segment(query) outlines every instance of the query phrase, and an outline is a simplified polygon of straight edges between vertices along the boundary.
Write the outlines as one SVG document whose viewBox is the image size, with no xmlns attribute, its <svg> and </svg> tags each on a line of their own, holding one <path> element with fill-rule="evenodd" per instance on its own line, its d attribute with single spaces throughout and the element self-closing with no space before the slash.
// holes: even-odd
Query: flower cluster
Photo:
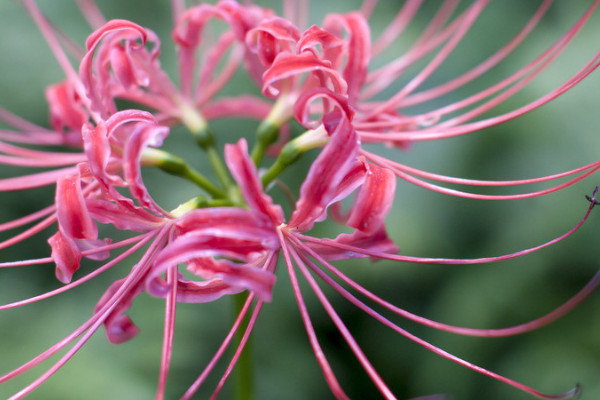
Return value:
<svg viewBox="0 0 600 400">
<path fill-rule="evenodd" d="M 374 307 L 435 329 L 468 336 L 491 337 L 510 336 L 536 329 L 559 318 L 584 300 L 600 284 L 600 274 L 566 303 L 546 315 L 528 323 L 500 329 L 475 329 L 448 325 L 418 316 L 390 303 L 360 285 L 336 265 L 338 261 L 356 258 L 430 264 L 469 264 L 490 263 L 519 257 L 556 243 L 571 235 L 583 224 L 598 201 L 594 191 L 584 218 L 565 234 L 534 247 L 499 256 L 470 259 L 431 258 L 403 255 L 386 228 L 386 219 L 394 201 L 397 178 L 445 194 L 473 199 L 499 200 L 537 197 L 563 189 L 598 171 L 600 160 L 565 172 L 525 180 L 485 181 L 438 175 L 404 165 L 372 143 L 404 151 L 418 141 L 443 139 L 474 132 L 515 118 L 548 103 L 580 82 L 600 65 L 600 51 L 573 76 L 541 98 L 504 113 L 493 112 L 544 70 L 568 45 L 590 17 L 600 1 L 593 2 L 567 32 L 531 62 L 508 77 L 464 99 L 423 112 L 411 112 L 415 106 L 435 100 L 471 82 L 504 60 L 531 32 L 553 2 L 545 0 L 515 37 L 483 62 L 449 82 L 419 91 L 423 83 L 442 65 L 487 6 L 488 0 L 476 0 L 462 9 L 455 0 L 445 1 L 414 44 L 404 54 L 382 64 L 378 57 L 397 40 L 422 3 L 407 0 L 384 31 L 374 40 L 368 21 L 377 1 L 366 0 L 359 11 L 327 14 L 321 23 L 307 27 L 308 2 L 284 1 L 284 17 L 269 9 L 228 0 L 186 7 L 184 1 L 172 0 L 175 25 L 172 34 L 178 57 L 179 83 L 173 81 L 158 62 L 162 43 L 153 31 L 128 20 L 106 20 L 91 0 L 77 2 L 93 29 L 83 48 L 67 53 L 63 33 L 49 22 L 33 0 L 22 0 L 63 70 L 66 79 L 46 88 L 51 128 L 39 127 L 0 108 L 0 120 L 13 128 L 0 131 L 0 164 L 24 167 L 42 167 L 48 170 L 0 180 L 0 190 L 15 191 L 55 185 L 55 198 L 50 206 L 0 225 L 2 231 L 33 225 L 0 244 L 4 249 L 50 228 L 50 257 L 1 263 L 2 268 L 51 263 L 63 287 L 34 297 L 2 305 L 0 309 L 20 307 L 62 293 L 85 282 L 143 251 L 135 265 L 101 293 L 90 318 L 73 332 L 30 361 L 0 377 L 0 382 L 8 381 L 71 346 L 62 357 L 37 379 L 10 398 L 24 398 L 64 365 L 102 326 L 109 341 L 116 344 L 133 339 L 140 331 L 127 313 L 137 297 L 145 293 L 165 300 L 164 337 L 156 398 L 163 398 L 172 355 L 177 303 L 209 303 L 226 296 L 244 296 L 234 325 L 213 358 L 181 398 L 193 396 L 237 336 L 239 343 L 212 396 L 216 398 L 243 352 L 264 302 L 271 302 L 278 268 L 286 268 L 309 342 L 326 381 L 336 399 L 349 399 L 323 351 L 303 296 L 302 276 L 383 398 L 395 398 L 328 299 L 321 285 L 328 287 L 376 321 L 441 356 L 541 398 L 567 398 L 577 393 L 577 388 L 555 397 L 465 361 L 411 334 Z M 169 211 L 156 202 L 144 182 L 141 169 L 156 168 L 194 184 L 198 192 L 193 198 L 176 199 L 179 206 Z M 187 128 L 212 170 L 208 174 L 162 147 L 177 124 Z M 214 119 L 243 118 L 260 122 L 255 136 L 241 135 L 221 148 L 209 124 Z M 559 181 L 548 188 L 517 194 L 494 195 L 461 191 L 444 185 L 503 187 Z M 315 155 L 296 195 L 279 177 L 308 152 Z M 429 60 L 417 74 L 392 95 L 386 95 L 410 66 L 423 59 Z M 258 90 L 230 95 L 228 84 L 239 75 L 255 83 Z M 322 238 L 314 231 L 317 222 L 339 226 L 338 236 Z M 276 203 L 270 190 L 278 186 L 291 195 L 290 205 Z M 81 276 L 79 270 L 85 258 L 97 265 L 91 273 Z M 74 67 L 69 58 L 77 58 L 78 67 Z"/>
</svg>

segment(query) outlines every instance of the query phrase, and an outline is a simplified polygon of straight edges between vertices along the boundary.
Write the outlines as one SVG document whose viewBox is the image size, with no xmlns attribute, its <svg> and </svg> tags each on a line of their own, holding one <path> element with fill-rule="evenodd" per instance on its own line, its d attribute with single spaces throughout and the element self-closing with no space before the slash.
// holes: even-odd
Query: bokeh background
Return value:
<svg viewBox="0 0 600 400">
<path fill-rule="evenodd" d="M 412 312 L 447 323 L 482 328 L 498 328 L 528 321 L 551 311 L 579 290 L 600 267 L 597 228 L 600 218 L 595 212 L 579 232 L 557 245 L 519 259 L 488 265 L 462 266 L 436 266 L 364 261 L 337 264 L 369 289 L 393 303 Z M 523 179 L 564 171 L 596 160 L 600 149 L 598 100 L 600 73 L 595 73 L 563 97 L 517 120 L 470 135 L 442 141 L 416 143 L 406 152 L 378 149 L 401 162 L 431 172 L 476 179 Z M 600 182 L 596 176 L 555 194 L 527 200 L 493 202 L 457 199 L 399 182 L 394 207 L 388 222 L 390 233 L 405 255 L 466 258 L 504 254 L 537 245 L 564 233 L 579 221 L 588 205 L 584 197 Z M 600 399 L 600 317 L 600 293 L 595 294 L 573 312 L 544 329 L 512 338 L 491 339 L 462 337 L 429 329 L 392 317 L 402 327 L 460 357 L 548 393 L 560 393 L 581 382 L 584 399 Z M 119 346 L 109 344 L 100 330 L 62 370 L 30 396 L 34 399 L 153 399 L 160 360 L 164 302 L 144 294 L 137 297 L 129 314 L 142 331 L 137 338 Z M 442 393 L 453 399 L 531 399 L 528 395 L 434 355 L 377 323 L 330 291 L 331 301 L 376 368 L 400 399 Z M 253 336 L 255 399 L 326 399 L 332 397 L 310 348 L 284 268 L 280 267 L 273 302 L 264 307 Z M 64 78 L 44 40 L 18 1 L 0 1 L 0 106 L 46 127 L 48 118 L 43 88 Z M 131 259 L 75 290 L 40 303 L 0 313 L 0 373 L 5 373 L 40 353 L 86 321 L 107 285 L 125 275 L 136 258 Z M 232 322 L 231 299 L 225 298 L 210 304 L 186 304 L 179 306 L 174 352 L 166 397 L 177 398 L 197 376 L 223 339 Z M 508 41 L 526 22 L 540 2 L 492 1 L 457 50 L 422 87 L 434 87 L 472 68 Z M 557 1 L 533 33 L 518 50 L 490 72 L 465 87 L 410 112 L 418 112 L 448 104 L 495 83 L 525 65 L 566 32 L 592 1 Z M 565 81 L 598 51 L 600 16 L 595 15 L 570 47 L 537 79 L 490 115 L 513 109 L 544 95 Z M 314 296 L 304 289 L 316 330 L 343 387 L 354 400 L 380 397 Z M 170 40 L 171 19 L 169 1 L 98 1 L 107 18 L 125 18 L 156 31 L 163 41 L 161 64 L 175 77 L 175 51 Z M 4 304 L 58 288 L 52 264 L 0 271 L 0 302 Z M 72 1 L 39 2 L 50 20 L 81 46 L 90 30 Z M 1 194 L 0 221 L 7 221 L 52 203 L 53 187 L 23 192 Z M 155 171 L 144 171 L 152 196 L 167 209 L 197 194 L 192 186 Z M 427 1 L 401 38 L 385 53 L 388 60 L 400 56 L 418 35 L 441 2 Z M 0 261 L 48 256 L 50 229 L 18 245 L 0 251 Z M 183 130 L 175 128 L 166 146 L 203 169 L 202 155 Z M 222 144 L 243 135 L 252 139 L 256 123 L 233 119 L 212 124 Z M 355 10 L 359 1 L 312 1 L 311 23 L 319 23 L 327 12 Z M 382 0 L 369 24 L 376 36 L 391 19 L 403 2 Z M 0 398 L 5 398 L 27 384 L 52 365 L 47 363 L 0 387 Z M 302 164 L 282 177 L 296 190 L 314 154 L 308 154 Z M 196 398 L 208 398 L 226 364 L 221 362 Z M 241 75 L 228 89 L 232 92 L 259 91 Z M 423 62 L 410 69 L 386 94 L 395 92 L 421 69 Z M 17 176 L 25 171 L 4 166 L 0 170 L 1 177 Z M 337 226 L 320 226 L 322 235 L 336 235 Z M 258 2 L 280 11 L 279 1 Z M 86 262 L 79 275 L 91 271 L 95 264 Z M 221 398 L 230 398 L 232 391 L 228 384 Z M 511 193 L 510 188 L 489 193 Z M 109 226 L 102 232 L 113 237 Z M 15 234 L 4 232 L 2 240 Z"/>
</svg>

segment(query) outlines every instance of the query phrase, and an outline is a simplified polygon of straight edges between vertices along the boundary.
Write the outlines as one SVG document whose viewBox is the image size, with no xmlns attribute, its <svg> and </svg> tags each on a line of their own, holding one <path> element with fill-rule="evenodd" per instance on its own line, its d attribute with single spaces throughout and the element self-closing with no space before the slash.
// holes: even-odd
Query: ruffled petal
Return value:
<svg viewBox="0 0 600 400">
<path fill-rule="evenodd" d="M 72 276 L 79 268 L 82 255 L 74 241 L 64 234 L 60 230 L 47 240 L 52 249 L 51 256 L 56 265 L 55 273 L 58 280 L 65 284 L 71 283 Z"/>
<path fill-rule="evenodd" d="M 357 230 L 350 234 L 343 233 L 336 237 L 333 242 L 352 246 L 363 249 L 377 252 L 395 254 L 400 250 L 396 245 L 387 235 L 385 229 L 381 228 L 369 235 Z M 369 257 L 361 253 L 350 251 L 327 245 L 327 241 L 324 240 L 322 244 L 307 242 L 306 245 L 310 247 L 321 256 L 328 260 L 339 260 Z M 375 261 L 376 257 L 371 259 Z"/>
<path fill-rule="evenodd" d="M 106 335 L 109 342 L 115 344 L 120 344 L 133 338 L 139 333 L 139 329 L 125 313 L 130 308 L 135 297 L 144 291 L 142 285 L 138 284 L 131 288 L 117 304 L 117 305 L 105 320 L 104 323 Z M 121 287 L 126 280 L 126 278 L 116 281 L 112 283 L 103 295 L 97 304 L 94 311 L 96 313 L 110 301 L 110 300 Z"/>
<path fill-rule="evenodd" d="M 254 163 L 248 153 L 247 144 L 246 140 L 242 138 L 237 145 L 227 144 L 224 149 L 225 155 L 225 160 L 233 177 L 240 188 L 244 199 L 252 211 L 271 220 L 276 227 L 283 222 L 283 211 L 279 205 L 274 205 L 271 198 L 265 194 Z"/>
<path fill-rule="evenodd" d="M 123 160 L 123 165 L 124 175 L 130 191 L 133 197 L 138 201 L 141 206 L 146 207 L 152 211 L 161 214 L 167 214 L 162 208 L 156 204 L 149 194 L 142 180 L 140 159 L 143 151 L 147 146 L 160 147 L 164 139 L 169 133 L 169 128 L 152 124 L 141 123 L 136 125 L 125 145 Z"/>
<path fill-rule="evenodd" d="M 368 234 L 378 231 L 384 224 L 384 220 L 392 205 L 394 198 L 396 183 L 396 178 L 394 174 L 391 170 L 373 165 L 365 162 L 367 171 L 364 183 L 361 187 L 357 198 L 353 206 L 349 217 L 347 221 L 347 225 Z"/>
<path fill-rule="evenodd" d="M 301 35 L 300 31 L 291 23 L 283 18 L 273 17 L 263 22 L 255 28 L 249 31 L 246 37 L 246 45 L 252 53 L 256 54 L 262 63 L 267 66 L 271 65 L 278 54 L 283 51 L 291 51 Z"/>
<path fill-rule="evenodd" d="M 324 123 L 331 136 L 331 140 L 325 147 L 312 165 L 305 180 L 300 189 L 300 197 L 296 205 L 296 209 L 293 214 L 288 225 L 300 231 L 305 231 L 311 229 L 315 222 L 325 211 L 328 205 L 336 198 L 339 185 L 354 166 L 359 147 L 359 143 L 356 133 L 348 120 L 341 115 L 331 115 L 335 123 Z"/>
<path fill-rule="evenodd" d="M 88 211 L 86 206 L 81 187 L 81 181 L 79 171 L 73 175 L 64 176 L 59 178 L 57 182 L 55 201 L 59 225 L 65 234 L 71 238 L 96 239 L 98 235 L 97 228 Z"/>
<path fill-rule="evenodd" d="M 335 92 L 341 94 L 346 94 L 347 90 L 347 85 L 343 77 L 334 69 L 329 61 L 319 59 L 313 52 L 304 52 L 300 54 L 283 53 L 278 54 L 270 68 L 266 70 L 263 76 L 263 82 L 262 91 L 265 96 L 274 97 L 280 93 L 281 89 L 282 81 L 301 76 L 303 74 L 309 74 L 308 77 L 314 80 L 318 86 L 326 87 Z"/>
</svg>

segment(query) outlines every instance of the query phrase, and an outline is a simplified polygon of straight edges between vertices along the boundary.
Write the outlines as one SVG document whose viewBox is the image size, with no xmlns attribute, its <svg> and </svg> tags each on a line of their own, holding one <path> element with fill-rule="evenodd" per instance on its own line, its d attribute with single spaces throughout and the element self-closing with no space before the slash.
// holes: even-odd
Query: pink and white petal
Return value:
<svg viewBox="0 0 600 400">
<path fill-rule="evenodd" d="M 139 294 L 143 292 L 143 286 L 140 284 L 135 284 L 125 295 L 105 320 L 104 322 L 106 335 L 109 342 L 115 344 L 120 344 L 133 338 L 139 333 L 139 329 L 125 313 L 130 308 L 134 298 Z M 112 283 L 102 296 L 95 308 L 94 313 L 98 312 L 113 296 L 121 287 L 126 280 L 126 278 L 116 281 Z"/>
<path fill-rule="evenodd" d="M 363 15 L 357 11 L 346 15 L 334 14 L 329 15 L 324 22 L 325 29 L 332 31 L 341 38 L 343 28 L 349 36 L 347 49 L 348 51 L 346 64 L 344 68 L 343 75 L 348 85 L 348 95 L 351 102 L 356 100 L 366 79 L 371 55 L 371 43 L 369 26 Z"/>
<path fill-rule="evenodd" d="M 318 78 L 320 86 L 327 87 L 336 92 L 342 94 L 347 94 L 347 85 L 343 77 L 334 69 L 329 61 L 321 60 L 312 52 L 304 52 L 300 54 L 294 54 L 282 52 L 278 54 L 270 68 L 267 69 L 263 75 L 263 82 L 262 91 L 265 96 L 274 97 L 280 93 L 282 81 L 292 78 L 298 77 L 306 73 Z"/>
<path fill-rule="evenodd" d="M 299 53 L 307 51 L 310 51 L 317 55 L 319 52 L 319 48 L 322 49 L 323 53 L 320 58 L 330 61 L 333 68 L 338 69 L 342 62 L 345 46 L 345 41 L 339 38 L 327 31 L 319 27 L 313 25 L 306 31 L 302 35 L 297 44 L 297 52 Z"/>
<path fill-rule="evenodd" d="M 83 124 L 88 121 L 89 116 L 83 104 L 77 95 L 75 90 L 68 80 L 51 86 L 46 88 L 45 95 L 49 107 L 50 119 L 51 126 L 58 132 L 73 131 L 80 131 Z M 73 145 L 82 143 L 80 135 L 78 143 L 67 143 Z"/>
<path fill-rule="evenodd" d="M 185 303 L 204 303 L 214 301 L 226 295 L 237 294 L 246 289 L 233 286 L 224 282 L 222 279 L 215 278 L 207 281 L 190 281 L 182 279 L 179 279 L 177 283 L 177 301 Z"/>
<path fill-rule="evenodd" d="M 284 51 L 291 51 L 296 43 L 300 38 L 301 34 L 297 27 L 283 18 L 275 17 L 265 21 L 247 33 L 245 42 L 247 47 L 252 53 L 256 54 L 261 62 L 267 66 L 271 65 L 279 52 Z"/>
<path fill-rule="evenodd" d="M 370 234 L 366 234 L 357 230 L 350 234 L 343 233 L 337 236 L 332 242 L 353 246 L 357 248 L 384 253 L 395 254 L 400 250 L 388 236 L 384 228 L 380 229 Z M 344 250 L 337 247 L 329 246 L 327 239 L 320 243 L 315 243 L 311 242 L 305 244 L 327 260 L 339 260 L 359 258 L 369 257 L 357 251 Z M 372 257 L 373 262 L 378 259 Z"/>
<path fill-rule="evenodd" d="M 300 197 L 288 225 L 302 232 L 311 229 L 315 222 L 325 211 L 327 207 L 336 197 L 338 188 L 340 184 L 355 165 L 355 161 L 359 147 L 359 143 L 357 135 L 350 123 L 344 116 L 334 115 L 325 121 L 325 126 L 331 136 L 331 140 L 325 147 L 312 165 L 305 180 L 300 189 Z"/>
<path fill-rule="evenodd" d="M 249 155 L 246 141 L 243 137 L 236 145 L 230 144 L 225 145 L 224 151 L 226 163 L 234 179 L 239 186 L 245 201 L 252 211 L 256 212 L 260 215 L 271 220 L 276 227 L 283 222 L 283 211 L 279 205 L 274 205 L 271 198 L 264 193 L 261 180 L 259 179 L 256 167 Z"/>
<path fill-rule="evenodd" d="M 109 53 L 110 65 L 120 84 L 126 89 L 137 87 L 147 87 L 150 83 L 150 78 L 144 70 L 136 65 L 130 53 L 121 45 L 117 45 L 110 48 Z"/>
<path fill-rule="evenodd" d="M 238 240 L 247 240 L 258 243 L 263 248 L 273 250 L 279 248 L 279 242 L 274 229 L 272 222 L 259 216 L 254 212 L 244 209 L 232 207 L 211 207 L 213 208 L 200 209 L 194 210 L 186 214 L 176 222 L 177 230 L 179 235 L 191 233 L 201 233 L 205 235 L 210 235 L 218 237 L 226 237 Z"/>
<path fill-rule="evenodd" d="M 351 213 L 347 221 L 347 225 L 368 234 L 372 233 L 380 229 L 384 224 L 386 216 L 392 205 L 394 198 L 396 183 L 395 175 L 391 170 L 366 163 L 367 171 L 364 183 L 361 187 L 357 198 L 352 208 Z"/>
<path fill-rule="evenodd" d="M 203 233 L 198 235 L 194 232 L 179 237 L 165 248 L 157 257 L 154 267 L 150 273 L 147 282 L 148 291 L 155 296 L 161 297 L 165 295 L 165 287 L 155 280 L 169 268 L 181 263 L 194 262 L 195 267 L 199 265 L 199 258 L 224 257 L 241 261 L 251 261 L 262 251 L 260 246 L 255 242 L 248 240 L 233 239 L 224 237 L 209 237 Z M 203 268 L 213 268 L 202 272 L 207 276 L 212 273 L 214 277 L 219 278 L 231 285 L 253 291 L 264 300 L 270 299 L 272 287 L 275 281 L 275 276 L 271 273 L 253 266 L 247 266 L 223 260 L 218 262 L 210 263 L 205 262 L 201 264 Z"/>
<path fill-rule="evenodd" d="M 133 197 L 138 201 L 140 205 L 147 208 L 156 213 L 163 215 L 168 213 L 158 206 L 150 196 L 142 180 L 140 159 L 143 151 L 147 146 L 160 147 L 164 139 L 169 133 L 169 128 L 152 124 L 140 123 L 134 129 L 125 145 L 123 164 L 124 175 L 130 191 Z"/>
<path fill-rule="evenodd" d="M 58 280 L 65 284 L 71 283 L 72 276 L 79 268 L 82 256 L 77 246 L 72 239 L 65 235 L 60 230 L 48 239 L 48 242 L 52 248 L 51 257 L 54 261 L 56 265 L 55 273 Z"/>
<path fill-rule="evenodd" d="M 106 91 L 105 83 L 108 79 L 104 77 L 99 78 L 93 74 L 94 66 L 94 54 L 103 39 L 112 34 L 126 32 L 133 35 L 141 40 L 141 46 L 144 46 L 147 39 L 147 34 L 145 29 L 138 25 L 132 22 L 124 20 L 112 20 L 90 35 L 86 41 L 86 48 L 87 52 L 81 61 L 79 70 L 80 78 L 86 89 L 86 93 L 91 103 L 92 110 L 98 112 L 105 118 L 116 111 L 112 98 Z M 100 73 L 107 74 L 105 60 L 98 68 Z"/>
<path fill-rule="evenodd" d="M 81 180 L 78 171 L 76 174 L 67 176 L 60 177 L 57 182 L 55 201 L 59 225 L 65 234 L 71 238 L 96 239 L 98 235 L 97 228 L 88 211 L 86 206 L 81 187 Z"/>
<path fill-rule="evenodd" d="M 324 105 L 319 109 L 321 117 L 331 112 L 336 108 L 343 112 L 348 120 L 352 120 L 354 116 L 354 111 L 350 106 L 346 95 L 339 94 L 323 87 L 317 87 L 304 92 L 299 96 L 294 105 L 294 115 L 297 121 L 303 126 L 308 129 L 316 129 L 321 123 L 321 118 L 314 120 L 310 120 L 311 110 L 311 103 L 318 99 L 322 99 Z"/>
<path fill-rule="evenodd" d="M 148 232 L 157 228 L 165 223 L 165 219 L 157 216 L 140 207 L 120 201 L 115 203 L 100 199 L 86 199 L 86 205 L 91 216 L 97 221 L 103 224 L 113 224 L 117 229 L 122 230 L 140 232 Z"/>
</svg>

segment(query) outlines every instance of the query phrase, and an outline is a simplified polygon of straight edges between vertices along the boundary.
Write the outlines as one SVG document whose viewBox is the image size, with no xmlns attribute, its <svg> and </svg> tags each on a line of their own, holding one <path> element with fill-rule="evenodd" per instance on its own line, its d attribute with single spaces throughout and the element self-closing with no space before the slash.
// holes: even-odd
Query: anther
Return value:
<svg viewBox="0 0 600 400">
<path fill-rule="evenodd" d="M 600 201 L 598 200 L 597 199 L 597 195 L 600 187 L 596 186 L 591 197 L 587 195 L 585 195 L 586 199 L 592 203 L 594 205 L 600 205 Z"/>
</svg>

